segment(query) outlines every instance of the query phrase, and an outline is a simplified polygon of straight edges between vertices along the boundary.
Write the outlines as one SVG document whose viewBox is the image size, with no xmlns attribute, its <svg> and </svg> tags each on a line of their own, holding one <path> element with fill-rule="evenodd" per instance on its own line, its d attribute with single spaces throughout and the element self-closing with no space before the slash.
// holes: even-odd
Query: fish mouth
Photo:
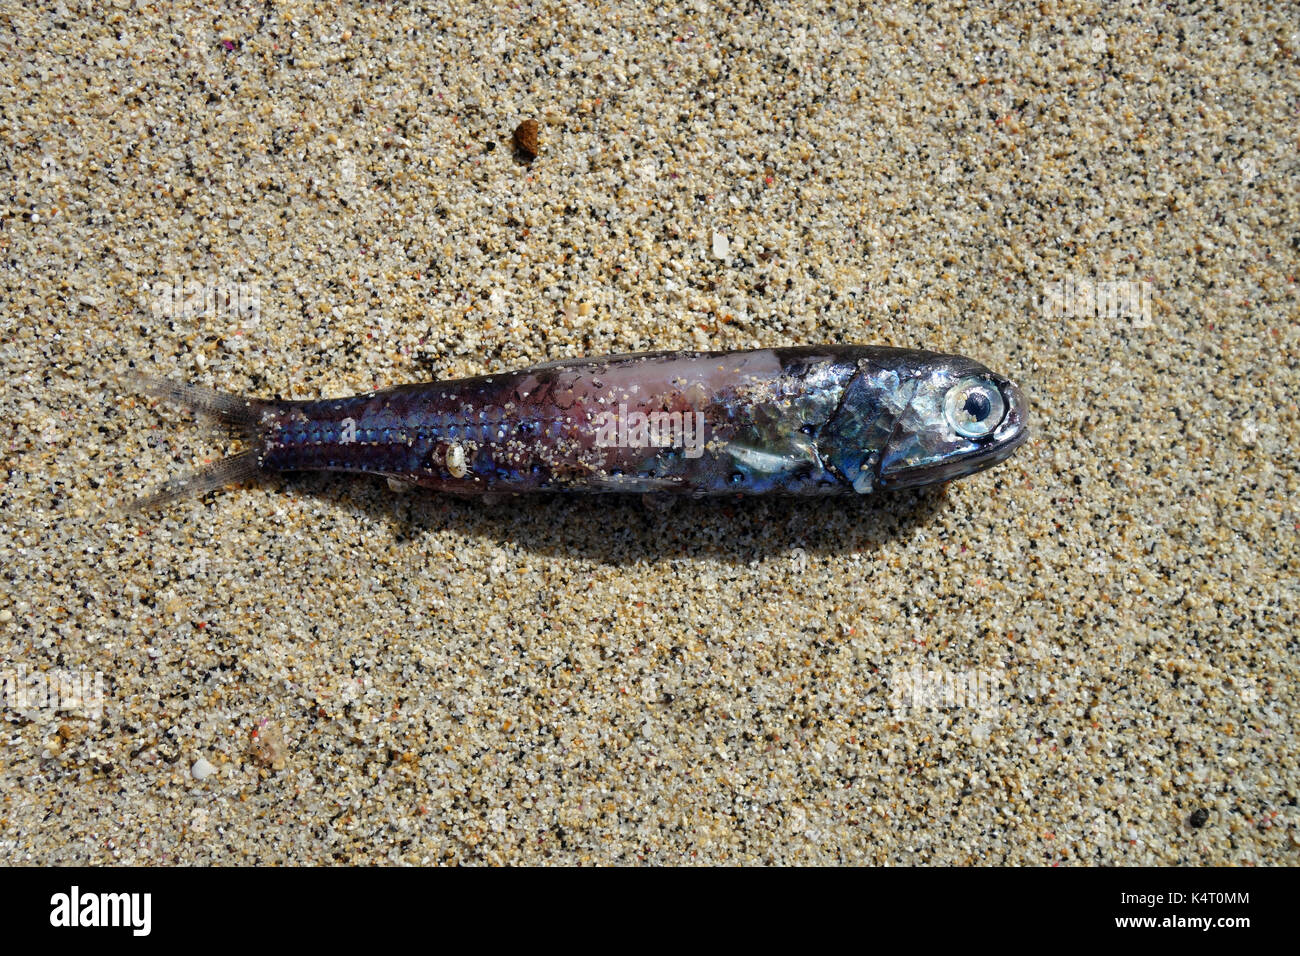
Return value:
<svg viewBox="0 0 1300 956">
<path fill-rule="evenodd" d="M 1002 421 L 993 433 L 972 449 L 929 464 L 906 466 L 883 456 L 879 467 L 877 485 L 883 489 L 897 489 L 953 480 L 973 474 L 1005 461 L 1029 438 L 1030 432 L 1027 423 L 1027 402 L 1016 384 L 999 376 L 992 376 L 1002 394 L 1007 407 Z"/>
</svg>

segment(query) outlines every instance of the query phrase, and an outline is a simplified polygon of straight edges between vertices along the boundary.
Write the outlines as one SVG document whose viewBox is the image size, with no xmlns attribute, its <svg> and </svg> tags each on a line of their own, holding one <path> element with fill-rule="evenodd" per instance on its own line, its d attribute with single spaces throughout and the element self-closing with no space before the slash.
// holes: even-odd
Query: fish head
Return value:
<svg viewBox="0 0 1300 956">
<path fill-rule="evenodd" d="M 889 489 L 913 487 L 963 477 L 983 470 L 1007 459 L 1028 437 L 1026 399 L 1014 382 L 969 359 L 937 355 L 913 367 L 913 385 L 906 405 L 896 419 L 879 462 L 876 487 Z"/>
</svg>

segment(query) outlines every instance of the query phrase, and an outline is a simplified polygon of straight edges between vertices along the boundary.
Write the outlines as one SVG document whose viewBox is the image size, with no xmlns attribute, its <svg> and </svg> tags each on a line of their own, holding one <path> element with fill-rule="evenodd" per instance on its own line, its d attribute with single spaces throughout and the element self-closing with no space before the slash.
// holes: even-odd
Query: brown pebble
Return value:
<svg viewBox="0 0 1300 956">
<path fill-rule="evenodd" d="M 535 120 L 529 119 L 520 123 L 513 132 L 513 142 L 515 149 L 529 159 L 535 158 L 539 151 L 539 126 Z"/>
</svg>

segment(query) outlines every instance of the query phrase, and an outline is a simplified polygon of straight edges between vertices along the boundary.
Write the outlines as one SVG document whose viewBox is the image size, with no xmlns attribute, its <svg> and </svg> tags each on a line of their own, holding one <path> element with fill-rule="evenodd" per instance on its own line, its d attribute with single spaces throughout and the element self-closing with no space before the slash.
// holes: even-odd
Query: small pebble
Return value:
<svg viewBox="0 0 1300 956">
<path fill-rule="evenodd" d="M 530 160 L 536 157 L 539 152 L 539 125 L 535 120 L 529 119 L 520 123 L 513 132 L 513 142 L 516 150 L 525 157 Z"/>
<path fill-rule="evenodd" d="M 251 755 L 255 761 L 266 768 L 279 771 L 285 768 L 287 761 L 287 744 L 282 730 L 277 723 L 267 722 L 258 728 L 252 736 L 250 743 Z"/>
</svg>

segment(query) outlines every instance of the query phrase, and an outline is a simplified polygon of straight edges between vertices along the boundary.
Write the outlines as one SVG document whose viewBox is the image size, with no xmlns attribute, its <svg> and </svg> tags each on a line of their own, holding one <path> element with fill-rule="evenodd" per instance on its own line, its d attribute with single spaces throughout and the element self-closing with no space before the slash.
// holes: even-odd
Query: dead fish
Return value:
<svg viewBox="0 0 1300 956">
<path fill-rule="evenodd" d="M 128 505 L 131 510 L 150 509 L 266 473 L 293 471 L 335 471 L 386 477 L 393 485 L 472 495 L 554 492 L 670 494 L 695 497 L 742 494 L 853 495 L 946 481 L 983 470 L 1004 460 L 1028 438 L 1026 401 L 1015 383 L 968 358 L 913 349 L 828 345 L 726 352 L 668 351 L 565 360 L 507 373 L 401 386 L 345 398 L 296 401 L 244 397 L 145 376 L 133 380 L 141 391 L 239 428 L 251 447 Z"/>
</svg>

